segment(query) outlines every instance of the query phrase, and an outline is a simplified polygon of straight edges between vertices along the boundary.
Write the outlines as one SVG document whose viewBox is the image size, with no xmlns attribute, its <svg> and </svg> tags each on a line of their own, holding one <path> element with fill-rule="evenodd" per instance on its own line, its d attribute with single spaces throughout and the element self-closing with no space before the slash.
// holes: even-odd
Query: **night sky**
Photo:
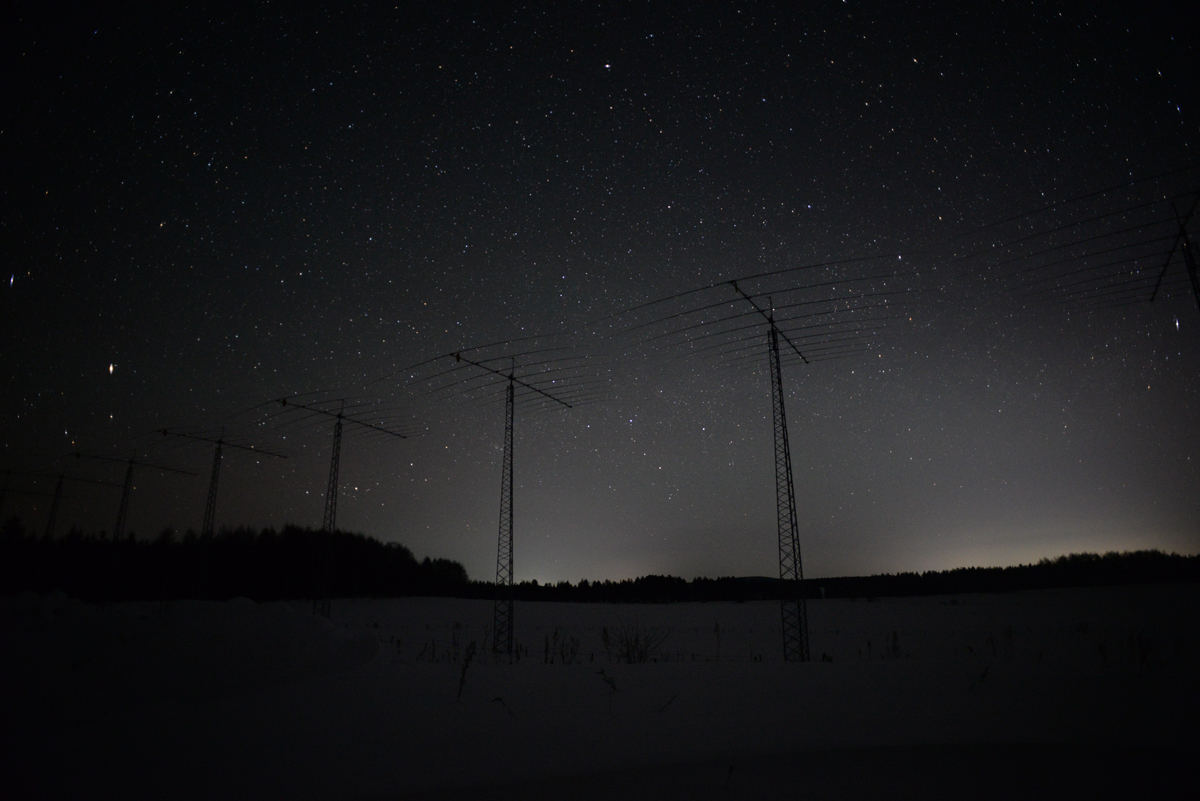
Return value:
<svg viewBox="0 0 1200 801">
<path fill-rule="evenodd" d="M 765 327 L 728 281 L 775 309 L 810 362 L 785 359 L 784 378 L 805 575 L 814 577 L 1024 563 L 1069 552 L 1141 549 L 1200 552 L 1200 311 L 1175 237 L 1200 188 L 1197 44 L 1178 21 L 1132 5 L 824 3 L 787 12 L 768 7 L 558 3 L 515 9 L 343 3 L 309 14 L 258 3 L 218 17 L 201 8 L 59 11 L 28 3 L 6 13 L 0 241 L 4 264 L 0 468 L 10 470 L 2 513 L 43 529 L 56 475 L 120 484 L 124 466 L 129 457 L 196 473 L 195 477 L 138 467 L 128 524 L 140 537 L 201 526 L 213 446 L 159 433 L 161 428 L 282 452 L 287 460 L 226 449 L 217 526 L 321 525 L 334 421 L 294 405 L 338 410 L 408 438 L 346 424 L 337 525 L 462 563 L 475 580 L 494 577 L 505 407 L 502 380 L 445 355 L 456 351 L 537 382 L 574 408 L 519 391 L 515 419 L 515 579 L 777 574 L 773 447 Z M 112 530 L 120 488 L 67 480 L 56 529 Z"/>
</svg>

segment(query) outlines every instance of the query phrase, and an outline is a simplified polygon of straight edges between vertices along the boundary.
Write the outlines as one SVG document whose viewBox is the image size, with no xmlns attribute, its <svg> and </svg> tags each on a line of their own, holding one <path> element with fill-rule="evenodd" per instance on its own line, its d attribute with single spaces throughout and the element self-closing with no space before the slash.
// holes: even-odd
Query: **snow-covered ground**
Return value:
<svg viewBox="0 0 1200 801">
<path fill-rule="evenodd" d="M 313 798 L 826 798 L 1195 797 L 1200 790 L 1194 767 L 1200 754 L 1200 586 L 1167 585 L 905 599 L 815 601 L 808 606 L 813 662 L 782 663 L 778 605 L 770 602 L 643 605 L 517 603 L 515 620 L 521 658 L 511 664 L 489 653 L 491 602 L 452 599 L 338 600 L 329 619 L 311 615 L 308 603 L 196 602 L 91 606 L 58 595 L 0 600 L 4 644 L 3 797 Z M 657 644 L 646 663 L 621 662 L 622 645 L 636 636 Z"/>
</svg>

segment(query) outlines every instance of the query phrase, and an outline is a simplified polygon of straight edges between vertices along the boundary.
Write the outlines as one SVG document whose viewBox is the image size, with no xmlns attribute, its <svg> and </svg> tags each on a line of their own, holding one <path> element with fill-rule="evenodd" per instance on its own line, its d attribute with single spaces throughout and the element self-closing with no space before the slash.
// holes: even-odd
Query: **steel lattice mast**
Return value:
<svg viewBox="0 0 1200 801">
<path fill-rule="evenodd" d="M 337 414 L 334 428 L 330 470 L 328 480 L 322 526 L 322 530 L 332 533 L 336 528 L 336 519 L 339 488 L 340 458 L 344 418 L 344 403 Z"/>
<path fill-rule="evenodd" d="M 783 587 L 781 602 L 781 626 L 784 661 L 809 661 L 808 634 L 806 604 L 800 592 L 800 583 L 803 578 L 802 562 L 799 544 L 797 510 L 780 363 L 779 332 L 771 318 L 770 331 L 770 362 L 774 439 L 779 565 L 779 574 Z"/>
<path fill-rule="evenodd" d="M 95 480 L 60 473 L 56 474 L 41 472 L 19 472 L 5 470 L 4 472 L 6 479 L 4 489 L 7 490 L 7 478 L 13 475 L 23 475 L 37 477 L 49 477 L 56 478 L 54 493 L 30 492 L 24 492 L 20 494 L 37 495 L 50 495 L 52 499 L 50 504 L 44 536 L 48 540 L 53 539 L 55 532 L 58 512 L 63 496 L 64 483 L 68 481 L 106 486 L 122 486 L 111 482 Z"/>
<path fill-rule="evenodd" d="M 344 423 L 348 422 L 361 428 L 406 440 L 405 434 L 349 416 L 345 415 L 345 400 L 341 401 L 337 412 L 304 403 L 286 397 L 278 399 L 281 406 L 301 409 L 314 414 L 333 417 L 335 421 L 330 465 L 321 530 L 325 536 L 335 534 L 339 489 L 340 458 Z M 311 553 L 314 587 L 313 612 L 328 617 L 331 612 L 331 600 L 329 596 L 329 579 L 330 563 L 320 552 L 318 538 L 314 536 L 311 540 Z"/>
<path fill-rule="evenodd" d="M 45 531 L 45 538 L 49 540 L 53 539 L 56 522 L 58 506 L 61 500 L 64 480 L 65 478 L 64 474 L 59 474 L 56 484 L 52 500 Z"/>
<path fill-rule="evenodd" d="M 908 290 L 887 285 L 897 276 L 894 268 L 875 274 L 845 276 L 838 267 L 880 260 L 879 255 L 798 265 L 705 285 L 639 304 L 619 314 L 625 315 L 690 298 L 684 307 L 657 313 L 628 327 L 626 331 L 647 331 L 647 340 L 657 348 L 686 347 L 688 357 L 710 352 L 731 363 L 761 352 L 765 322 L 771 393 L 782 643 L 785 662 L 809 660 L 810 648 L 799 533 L 799 520 L 785 404 L 781 362 L 793 354 L 805 364 L 843 358 L 870 348 L 866 325 L 884 324 L 897 316 L 889 310 L 890 296 L 905 294 Z M 820 269 L 806 284 L 778 289 L 784 295 L 779 306 L 767 291 L 753 294 L 742 289 L 741 282 L 757 282 Z M 731 309 L 727 296 L 701 296 L 729 286 L 750 308 Z M 804 342 L 805 353 L 796 343 Z"/>
<path fill-rule="evenodd" d="M 770 376 L 771 380 L 779 570 L 782 588 L 781 599 L 781 629 L 784 661 L 805 662 L 809 660 L 808 630 L 806 604 L 801 591 L 803 575 L 798 533 L 798 519 L 781 371 L 779 341 L 781 337 L 806 364 L 808 358 L 777 328 L 772 311 L 765 311 L 734 282 L 730 284 L 768 322 Z"/>
<path fill-rule="evenodd" d="M 566 408 L 572 408 L 571 404 L 532 384 L 515 377 L 515 363 L 511 364 L 507 373 L 458 353 L 453 354 L 456 361 L 470 364 L 507 380 L 505 407 L 505 432 L 497 556 L 496 597 L 494 601 L 493 620 L 494 631 L 493 648 L 495 652 L 507 654 L 511 660 L 514 652 L 514 616 L 513 515 L 513 429 L 515 384 L 532 391 Z"/>
<path fill-rule="evenodd" d="M 124 479 L 121 499 L 112 537 L 116 540 L 124 536 L 127 519 L 130 498 L 133 487 L 134 465 L 149 467 L 160 471 L 195 476 L 195 472 L 139 461 L 132 457 L 127 460 L 98 455 L 77 453 L 75 457 L 117 462 L 127 462 L 127 467 Z"/>
<path fill-rule="evenodd" d="M 215 521 L 215 509 L 222 457 L 223 442 L 219 439 L 215 446 L 214 456 L 210 476 L 209 488 L 207 495 L 201 533 L 204 538 L 213 537 Z"/>
<path fill-rule="evenodd" d="M 61 503 L 63 486 L 65 481 L 113 487 L 120 486 L 112 482 L 94 480 L 60 473 L 57 478 L 55 489 L 45 531 L 45 536 L 48 540 L 53 538 L 55 532 L 58 510 Z"/>
<path fill-rule="evenodd" d="M 514 383 L 511 371 L 506 390 L 504 439 L 496 574 L 497 596 L 494 602 L 493 625 L 494 635 L 493 650 L 498 653 L 513 654 L 513 621 L 514 617 L 513 566 L 513 432 L 514 406 Z"/>
<path fill-rule="evenodd" d="M 373 431 L 402 439 L 408 439 L 405 434 L 349 416 L 345 415 L 345 402 L 342 401 L 338 411 L 334 412 L 320 407 L 299 402 L 291 398 L 282 398 L 277 401 L 284 407 L 293 407 L 317 414 L 335 418 L 334 432 L 330 466 L 321 530 L 332 533 L 336 529 L 337 499 L 339 492 L 339 477 L 343 427 L 345 422 Z"/>
<path fill-rule="evenodd" d="M 286 458 L 285 455 L 251 446 L 232 443 L 225 441 L 224 436 L 214 438 L 207 436 L 166 429 L 160 429 L 163 436 L 174 436 L 214 444 L 215 448 L 201 531 L 203 538 L 210 538 L 214 535 L 216 502 L 223 455 L 223 448 L 227 446 L 277 458 Z"/>
</svg>

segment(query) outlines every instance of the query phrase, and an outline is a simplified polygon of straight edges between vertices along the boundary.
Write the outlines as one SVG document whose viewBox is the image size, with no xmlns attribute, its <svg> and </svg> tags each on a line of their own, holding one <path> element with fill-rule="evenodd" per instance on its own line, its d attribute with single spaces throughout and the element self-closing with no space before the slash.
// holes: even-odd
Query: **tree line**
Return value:
<svg viewBox="0 0 1200 801">
<path fill-rule="evenodd" d="M 280 529 L 227 528 L 207 538 L 190 531 L 181 535 L 168 528 L 151 540 L 83 533 L 75 528 L 59 539 L 29 535 L 18 518 L 10 518 L 0 530 L 0 594 L 60 591 L 81 599 L 101 601 L 247 597 L 257 600 L 364 597 L 443 596 L 492 599 L 500 591 L 526 601 L 658 603 L 667 602 L 778 600 L 785 597 L 818 598 L 863 598 L 1200 581 L 1200 556 L 1184 556 L 1152 550 L 1072 554 L 1025 565 L 1005 567 L 966 567 L 953 570 L 810 579 L 795 583 L 767 577 L 682 578 L 666 575 L 648 575 L 637 578 L 539 584 L 535 579 L 499 589 L 492 582 L 470 581 L 462 564 L 446 559 L 417 559 L 406 546 L 348 532 L 328 532 L 288 525 Z"/>
<path fill-rule="evenodd" d="M 407 547 L 348 532 L 328 532 L 288 525 L 280 529 L 228 528 L 207 537 L 165 529 L 152 540 L 91 534 L 75 529 L 56 539 L 27 535 L 19 519 L 12 518 L 0 530 L 0 593 L 61 591 L 78 598 L 94 601 L 251 598 L 257 600 L 346 597 L 382 597 L 459 594 L 469 581 L 463 565 L 447 559 L 416 559 Z"/>
<path fill-rule="evenodd" d="M 1035 564 L 1001 567 L 967 567 L 941 571 L 907 572 L 856 577 L 813 578 L 794 583 L 768 577 L 731 577 L 686 579 L 665 575 L 649 575 L 631 579 L 541 584 L 535 581 L 520 582 L 511 589 L 517 600 L 650 603 L 679 602 L 777 600 L 785 597 L 816 598 L 865 598 L 1018 591 L 1023 590 L 1200 581 L 1200 556 L 1182 556 L 1149 549 L 1129 552 L 1079 553 L 1044 559 Z M 492 591 L 491 585 L 474 584 L 467 590 L 480 597 Z"/>
</svg>

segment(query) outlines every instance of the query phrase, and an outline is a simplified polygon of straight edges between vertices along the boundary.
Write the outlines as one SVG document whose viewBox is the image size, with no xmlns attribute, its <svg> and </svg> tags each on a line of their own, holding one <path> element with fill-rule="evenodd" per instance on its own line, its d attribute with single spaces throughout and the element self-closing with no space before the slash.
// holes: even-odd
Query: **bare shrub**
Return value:
<svg viewBox="0 0 1200 801">
<path fill-rule="evenodd" d="M 615 633 L 610 636 L 607 626 L 602 630 L 602 637 L 606 651 L 612 657 L 627 664 L 644 663 L 654 660 L 659 649 L 670 635 L 670 630 L 643 626 L 639 623 L 623 625 L 615 629 Z"/>
</svg>

